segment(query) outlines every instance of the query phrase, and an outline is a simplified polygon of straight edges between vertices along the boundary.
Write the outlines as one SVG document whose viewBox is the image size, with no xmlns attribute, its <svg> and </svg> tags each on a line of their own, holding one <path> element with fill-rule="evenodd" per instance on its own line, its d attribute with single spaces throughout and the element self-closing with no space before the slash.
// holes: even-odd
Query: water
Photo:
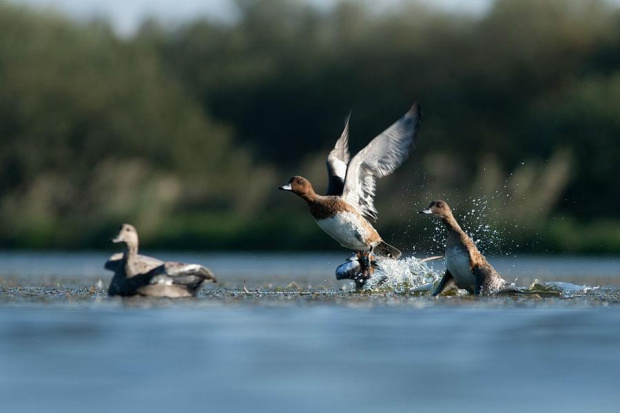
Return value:
<svg viewBox="0 0 620 413">
<path fill-rule="evenodd" d="M 153 254 L 168 259 L 198 262 L 209 266 L 222 282 L 201 292 L 199 299 L 180 300 L 110 299 L 104 295 L 110 276 L 101 267 L 108 254 L 77 254 L 1 253 L 0 258 L 0 411 L 14 412 L 205 411 L 372 411 L 393 412 L 423 410 L 442 411 L 617 411 L 620 404 L 620 258 L 499 258 L 491 260 L 506 278 L 524 286 L 533 280 L 569 282 L 578 286 L 601 286 L 564 297 L 539 295 L 474 298 L 469 296 L 436 298 L 386 292 L 357 294 L 332 276 L 335 268 L 347 255 Z M 442 263 L 432 264 L 440 271 Z"/>
</svg>

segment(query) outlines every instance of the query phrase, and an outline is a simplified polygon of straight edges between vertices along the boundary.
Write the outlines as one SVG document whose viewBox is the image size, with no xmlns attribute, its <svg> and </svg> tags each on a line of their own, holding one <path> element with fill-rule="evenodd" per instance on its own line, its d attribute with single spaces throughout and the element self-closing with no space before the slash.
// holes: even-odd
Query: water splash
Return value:
<svg viewBox="0 0 620 413">
<path fill-rule="evenodd" d="M 433 285 L 438 281 L 441 275 L 437 273 L 422 260 L 412 257 L 397 260 L 389 259 L 385 259 L 380 261 L 377 269 L 372 276 L 363 287 L 363 291 L 390 291 L 398 293 L 428 293 L 433 289 Z"/>
<path fill-rule="evenodd" d="M 508 227 L 508 223 L 500 224 L 494 216 L 497 212 L 490 208 L 500 193 L 490 196 L 470 197 L 465 200 L 464 205 L 456 206 L 453 210 L 456 218 L 463 229 L 472 239 L 477 247 L 483 254 L 506 255 L 512 255 L 510 249 L 515 246 L 510 244 L 511 237 L 509 232 L 513 229 Z M 443 254 L 445 246 L 445 240 L 447 235 L 447 231 L 444 224 L 438 220 L 430 220 L 428 225 L 423 228 L 423 233 L 428 234 L 432 242 L 429 252 L 432 254 L 438 253 Z M 515 225 L 516 231 L 519 225 Z"/>
<path fill-rule="evenodd" d="M 527 289 L 525 292 L 529 294 L 554 295 L 564 298 L 573 298 L 583 296 L 593 292 L 599 290 L 599 286 L 594 287 L 583 285 L 578 285 L 566 282 L 542 282 L 536 279 Z"/>
<path fill-rule="evenodd" d="M 505 228 L 500 230 L 492 224 L 493 220 L 491 216 L 491 211 L 488 210 L 489 204 L 496 198 L 493 196 L 481 196 L 481 197 L 468 199 L 472 206 L 469 210 L 460 215 L 459 219 L 464 230 L 472 239 L 480 251 L 484 254 L 491 252 L 496 253 L 503 254 L 507 239 L 510 239 Z"/>
</svg>

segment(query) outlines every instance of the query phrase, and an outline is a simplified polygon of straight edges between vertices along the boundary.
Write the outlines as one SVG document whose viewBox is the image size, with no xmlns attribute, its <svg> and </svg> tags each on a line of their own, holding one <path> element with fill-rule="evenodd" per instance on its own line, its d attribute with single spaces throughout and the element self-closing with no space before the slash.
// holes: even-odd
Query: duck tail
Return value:
<svg viewBox="0 0 620 413">
<path fill-rule="evenodd" d="M 402 255 L 401 251 L 387 243 L 383 241 L 375 246 L 373 252 L 377 255 L 395 259 L 398 259 Z"/>
<path fill-rule="evenodd" d="M 203 282 L 210 282 L 217 283 L 217 280 L 213 273 L 207 268 L 205 267 L 201 267 L 199 273 L 200 271 L 200 274 L 203 278 Z"/>
</svg>

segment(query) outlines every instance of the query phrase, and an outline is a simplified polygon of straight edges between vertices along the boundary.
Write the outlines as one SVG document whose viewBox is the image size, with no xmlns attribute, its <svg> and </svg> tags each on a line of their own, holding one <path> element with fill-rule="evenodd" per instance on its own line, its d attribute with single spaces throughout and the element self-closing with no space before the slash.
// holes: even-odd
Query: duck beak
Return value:
<svg viewBox="0 0 620 413">
<path fill-rule="evenodd" d="M 113 243 L 119 243 L 123 241 L 121 235 L 122 234 L 119 234 L 115 237 L 110 239 L 110 242 Z"/>
<path fill-rule="evenodd" d="M 290 183 L 283 186 L 281 186 L 277 189 L 287 191 L 292 191 L 292 188 Z"/>
<path fill-rule="evenodd" d="M 428 209 L 427 209 L 419 211 L 419 214 L 425 214 L 429 215 L 433 213 L 432 212 L 430 208 Z"/>
</svg>

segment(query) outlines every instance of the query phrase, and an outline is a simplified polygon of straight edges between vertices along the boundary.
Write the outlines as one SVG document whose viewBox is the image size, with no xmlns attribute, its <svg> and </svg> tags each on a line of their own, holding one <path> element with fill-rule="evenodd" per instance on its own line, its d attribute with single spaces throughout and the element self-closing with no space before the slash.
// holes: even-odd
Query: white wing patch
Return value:
<svg viewBox="0 0 620 413">
<path fill-rule="evenodd" d="M 173 285 L 173 280 L 168 277 L 164 275 L 158 275 L 160 276 L 156 276 L 151 279 L 150 284 L 163 285 L 169 285 L 167 286 Z"/>
<path fill-rule="evenodd" d="M 172 263 L 167 263 L 165 270 L 167 274 L 172 275 L 180 275 L 196 273 L 200 271 L 201 266 L 197 264 L 190 264 L 174 263 L 170 262 Z"/>
<path fill-rule="evenodd" d="M 181 268 L 179 268 L 179 272 L 187 273 L 194 272 L 199 272 L 201 267 L 200 265 L 196 264 L 188 264 Z"/>
<path fill-rule="evenodd" d="M 347 169 L 347 165 L 342 160 L 338 159 L 333 159 L 332 162 L 333 171 L 335 175 L 343 179 L 343 181 L 344 181 L 346 174 Z"/>
<path fill-rule="evenodd" d="M 341 196 L 344 184 L 347 168 L 350 158 L 348 146 L 349 121 L 350 114 L 346 121 L 344 129 L 340 137 L 336 142 L 334 147 L 330 152 L 327 158 L 328 186 L 327 194 Z"/>
</svg>

